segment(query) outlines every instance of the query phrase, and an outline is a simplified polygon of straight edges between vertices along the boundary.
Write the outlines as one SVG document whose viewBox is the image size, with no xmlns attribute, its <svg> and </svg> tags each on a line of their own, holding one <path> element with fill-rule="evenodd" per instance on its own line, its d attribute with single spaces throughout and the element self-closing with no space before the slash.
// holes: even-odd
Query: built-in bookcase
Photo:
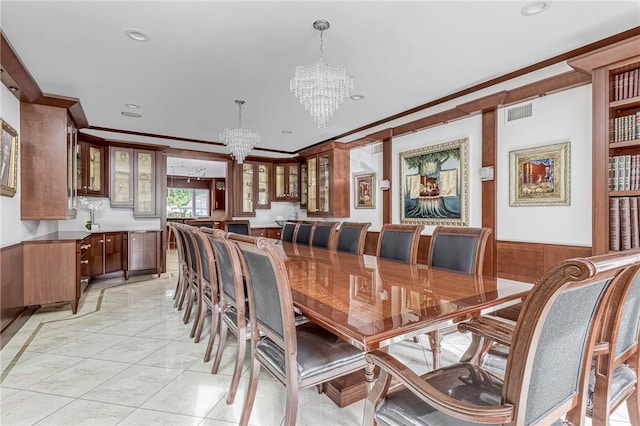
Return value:
<svg viewBox="0 0 640 426">
<path fill-rule="evenodd" d="M 640 226 L 638 216 L 640 199 L 640 80 L 640 36 L 636 36 L 572 59 L 567 63 L 578 71 L 591 74 L 592 78 L 593 125 L 592 156 L 593 167 L 592 176 L 592 254 L 600 254 L 640 246 Z"/>
</svg>

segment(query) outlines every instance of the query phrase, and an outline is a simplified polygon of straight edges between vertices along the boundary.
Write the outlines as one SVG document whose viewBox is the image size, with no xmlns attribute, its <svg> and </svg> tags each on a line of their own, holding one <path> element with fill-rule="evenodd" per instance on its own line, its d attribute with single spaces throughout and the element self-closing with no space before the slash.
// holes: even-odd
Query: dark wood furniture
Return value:
<svg viewBox="0 0 640 426">
<path fill-rule="evenodd" d="M 67 219 L 75 216 L 77 207 L 76 184 L 74 177 L 77 172 L 76 159 L 76 129 L 73 123 L 68 117 L 67 109 L 63 108 L 22 102 L 20 112 L 20 179 L 21 189 L 20 194 L 21 220 L 44 220 Z"/>
<path fill-rule="evenodd" d="M 226 232 L 238 233 L 245 235 L 251 235 L 252 229 L 249 220 L 226 220 L 222 222 L 222 229 Z"/>
<path fill-rule="evenodd" d="M 640 196 L 640 191 L 610 191 L 609 162 L 610 157 L 629 154 L 640 154 L 640 139 L 617 143 L 612 140 L 612 119 L 640 111 L 640 96 L 632 97 L 618 101 L 614 100 L 613 93 L 617 88 L 615 84 L 615 74 L 640 67 L 640 36 L 636 36 L 577 57 L 568 61 L 569 65 L 578 71 L 592 75 L 592 160 L 593 164 L 592 187 L 592 254 L 601 254 L 610 251 L 611 236 L 610 229 L 611 223 L 609 213 L 611 203 L 615 197 Z"/>
<path fill-rule="evenodd" d="M 107 181 L 107 159 L 105 155 L 105 146 L 83 141 L 78 141 L 77 158 L 77 163 L 78 195 L 87 196 L 97 196 L 106 197 L 109 195 Z"/>
<path fill-rule="evenodd" d="M 212 210 L 226 210 L 226 180 L 223 178 L 214 178 L 213 181 L 213 190 L 212 188 L 213 195 Z"/>
<path fill-rule="evenodd" d="M 93 233 L 90 238 L 91 242 L 90 255 L 90 275 L 93 277 L 127 269 L 128 235 L 123 232 L 109 232 L 105 233 Z"/>
<path fill-rule="evenodd" d="M 619 279 L 627 268 L 638 268 L 640 257 L 636 253 L 629 255 L 592 257 L 587 259 L 574 259 L 564 262 L 547 272 L 527 296 L 520 319 L 515 328 L 504 380 L 499 379 L 474 363 L 463 362 L 430 372 L 420 377 L 395 358 L 380 350 L 367 355 L 368 360 L 381 368 L 376 384 L 367 397 L 364 424 L 374 424 L 377 418 L 386 425 L 404 425 L 404 419 L 411 418 L 414 424 L 428 424 L 455 425 L 465 422 L 508 424 L 550 424 L 574 409 L 582 410 L 586 402 L 586 388 L 595 339 L 595 331 L 604 311 L 603 295 L 624 281 Z M 392 378 L 404 385 L 389 393 Z"/>
<path fill-rule="evenodd" d="M 260 162 L 246 161 L 242 164 L 233 164 L 234 182 L 234 209 L 233 216 L 255 216 L 255 209 L 271 209 L 272 191 L 273 188 L 271 183 L 272 175 L 272 162 Z"/>
<path fill-rule="evenodd" d="M 160 274 L 159 255 L 161 248 L 161 239 L 159 231 L 129 231 L 128 236 L 128 262 L 127 273 L 133 271 L 137 271 L 154 270 L 156 274 Z"/>
<path fill-rule="evenodd" d="M 86 255 L 90 241 L 88 232 L 57 232 L 23 242 L 24 306 L 49 304 L 59 302 L 66 302 L 71 303 L 72 312 L 76 314 L 80 299 L 88 280 L 83 279 L 81 268 L 81 262 L 88 262 Z"/>
<path fill-rule="evenodd" d="M 316 247 L 332 250 L 334 248 L 336 241 L 336 231 L 341 222 L 318 221 L 313 232 L 311 239 L 311 246 Z"/>
<path fill-rule="evenodd" d="M 429 268 L 424 265 L 412 265 L 334 251 L 282 242 L 280 246 L 285 259 L 294 305 L 310 320 L 365 351 L 371 351 L 420 334 L 450 326 L 462 318 L 470 318 L 518 302 L 531 289 L 531 284 L 492 277 L 485 277 Z M 325 391 L 339 406 L 345 406 L 364 397 L 366 389 L 361 375 L 354 380 L 345 380 L 324 384 Z"/>
<path fill-rule="evenodd" d="M 273 199 L 276 201 L 300 201 L 300 164 L 296 162 L 288 162 L 286 163 L 274 162 L 273 169 L 273 184 L 274 188 L 273 193 Z"/>
<path fill-rule="evenodd" d="M 326 145 L 322 146 L 324 150 L 320 152 L 306 151 L 300 154 L 306 156 L 307 190 L 307 216 L 312 217 L 350 217 L 350 150 L 340 144 L 331 144 L 328 150 Z"/>
<path fill-rule="evenodd" d="M 367 233 L 367 229 L 371 226 L 371 223 L 342 222 L 339 227 L 334 248 L 338 251 L 362 255 L 363 254 L 365 241 Z"/>
</svg>

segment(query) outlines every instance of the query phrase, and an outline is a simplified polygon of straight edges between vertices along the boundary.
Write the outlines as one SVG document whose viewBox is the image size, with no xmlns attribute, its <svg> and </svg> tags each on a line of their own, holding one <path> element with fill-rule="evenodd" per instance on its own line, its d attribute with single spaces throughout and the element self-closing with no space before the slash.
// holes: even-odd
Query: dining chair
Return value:
<svg viewBox="0 0 640 426">
<path fill-rule="evenodd" d="M 311 246 L 331 250 L 334 246 L 336 230 L 341 222 L 333 221 L 318 221 L 311 237 Z"/>
<path fill-rule="evenodd" d="M 178 264 L 178 276 L 173 298 L 175 300 L 174 304 L 174 308 L 182 309 L 182 302 L 184 299 L 184 295 L 183 291 L 186 287 L 188 268 L 184 245 L 181 237 L 174 223 L 170 222 L 168 224 L 171 233 L 174 237 L 176 245 Z"/>
<path fill-rule="evenodd" d="M 213 230 L 205 232 L 216 257 L 216 268 L 219 279 L 219 298 L 220 326 L 218 346 L 211 372 L 217 374 L 227 339 L 227 331 L 230 330 L 237 338 L 236 358 L 228 395 L 226 400 L 228 404 L 233 403 L 241 375 L 246 349 L 246 341 L 251 337 L 248 331 L 249 323 L 247 316 L 245 289 L 241 267 L 236 247 L 227 240 L 227 234 L 222 230 Z M 207 359 L 211 352 L 211 348 L 207 348 Z"/>
<path fill-rule="evenodd" d="M 281 240 L 284 241 L 289 242 L 293 242 L 295 234 L 299 225 L 299 222 L 288 221 L 284 223 L 283 228 L 281 234 Z"/>
<path fill-rule="evenodd" d="M 380 232 L 378 242 L 376 254 L 378 258 L 397 261 L 411 264 L 416 263 L 420 235 L 425 226 L 421 225 L 384 224 Z"/>
<path fill-rule="evenodd" d="M 406 425 L 455 425 L 481 423 L 518 425 L 551 424 L 586 402 L 588 377 L 596 334 L 596 327 L 603 316 L 608 293 L 624 281 L 625 270 L 639 266 L 639 256 L 621 253 L 614 256 L 606 255 L 565 261 L 549 270 L 532 289 L 525 301 L 520 319 L 514 329 L 504 379 L 497 377 L 476 363 L 462 362 L 434 370 L 419 376 L 387 352 L 375 351 L 367 354 L 367 359 L 380 369 L 380 374 L 365 402 L 365 424 Z M 392 378 L 402 385 L 389 391 Z"/>
<path fill-rule="evenodd" d="M 185 285 L 183 292 L 183 296 L 178 308 L 182 309 L 183 301 L 187 303 L 183 317 L 183 321 L 186 325 L 189 321 L 193 306 L 196 301 L 198 284 L 198 276 L 196 254 L 194 243 L 188 231 L 189 227 L 181 224 L 182 225 L 175 225 L 184 244 L 187 263 L 187 269 Z"/>
<path fill-rule="evenodd" d="M 210 227 L 192 228 L 192 235 L 196 243 L 200 274 L 199 297 L 199 304 L 197 310 L 197 326 L 194 321 L 195 328 L 194 341 L 198 344 L 206 321 L 207 312 L 210 314 L 210 332 L 204 361 L 208 363 L 211 350 L 215 341 L 218 326 L 219 308 L 219 300 L 218 279 L 215 258 L 212 248 L 206 236 L 202 230 L 205 229 L 209 231 Z"/>
<path fill-rule="evenodd" d="M 467 274 L 482 275 L 483 265 L 485 248 L 488 237 L 491 232 L 491 228 L 453 227 L 437 226 L 432 233 L 427 259 L 427 266 L 450 270 Z M 455 326 L 427 333 L 430 343 L 434 369 L 440 367 L 441 344 L 443 335 L 456 331 Z"/>
<path fill-rule="evenodd" d="M 339 228 L 336 246 L 337 251 L 345 252 L 355 254 L 363 254 L 364 250 L 364 244 L 368 228 L 371 226 L 371 223 L 342 222 Z"/>
<path fill-rule="evenodd" d="M 314 231 L 316 224 L 315 222 L 308 222 L 300 222 L 296 229 L 294 234 L 293 241 L 297 244 L 310 245 L 312 235 Z"/>
<path fill-rule="evenodd" d="M 234 233 L 246 235 L 251 235 L 251 228 L 249 220 L 225 220 L 222 224 L 225 231 L 229 233 Z"/>
<path fill-rule="evenodd" d="M 296 423 L 299 390 L 320 384 L 335 378 L 360 370 L 365 367 L 364 353 L 345 341 L 316 325 L 309 323 L 296 327 L 294 321 L 292 296 L 284 261 L 276 246 L 266 238 L 256 238 L 230 234 L 229 239 L 237 244 L 246 281 L 249 304 L 251 328 L 251 369 L 240 424 L 247 425 L 250 417 L 257 389 L 259 373 L 262 367 L 286 386 L 287 393 L 284 424 L 288 426 Z"/>
<path fill-rule="evenodd" d="M 187 297 L 187 306 L 184 318 L 185 325 L 189 320 L 195 303 L 196 310 L 190 334 L 191 339 L 196 337 L 196 330 L 201 329 L 200 320 L 202 316 L 203 305 L 204 281 L 205 273 L 210 279 L 208 265 L 201 258 L 200 248 L 194 233 L 197 228 L 188 225 L 184 225 L 183 230 L 187 244 L 191 259 L 190 263 L 191 267 L 189 287 Z M 200 335 L 194 341 L 198 343 Z"/>
<path fill-rule="evenodd" d="M 625 270 L 620 276 L 619 281 L 604 301 L 605 306 L 604 319 L 599 323 L 594 350 L 594 360 L 592 364 L 589 379 L 586 407 L 578 407 L 568 414 L 568 419 L 577 424 L 581 419 L 583 413 L 592 418 L 592 425 L 608 426 L 611 414 L 626 400 L 629 419 L 632 425 L 640 424 L 640 408 L 637 384 L 637 374 L 640 369 L 640 362 L 638 358 L 638 334 L 640 330 L 640 266 L 635 266 Z M 461 331 L 470 331 L 474 334 L 473 344 L 462 359 L 477 363 L 498 377 L 504 376 L 515 324 L 486 317 L 459 324 Z M 640 260 L 640 250 L 635 254 Z"/>
</svg>

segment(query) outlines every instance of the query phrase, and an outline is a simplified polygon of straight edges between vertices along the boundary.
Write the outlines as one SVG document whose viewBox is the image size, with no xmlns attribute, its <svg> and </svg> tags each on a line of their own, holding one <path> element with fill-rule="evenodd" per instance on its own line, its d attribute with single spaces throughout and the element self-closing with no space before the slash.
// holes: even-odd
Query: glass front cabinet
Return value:
<svg viewBox="0 0 640 426">
<path fill-rule="evenodd" d="M 146 217 L 155 217 L 159 216 L 157 209 L 157 186 L 156 155 L 155 151 L 116 147 L 111 146 L 110 151 L 110 202 L 112 207 L 124 207 L 133 208 L 133 216 Z"/>
<path fill-rule="evenodd" d="M 255 209 L 269 209 L 271 206 L 271 191 L 270 187 L 271 171 L 272 164 L 263 162 L 246 162 L 235 165 L 236 181 L 240 189 L 236 191 L 235 216 L 255 216 Z"/>
<path fill-rule="evenodd" d="M 78 194 L 92 196 L 108 196 L 105 176 L 106 164 L 104 153 L 106 147 L 82 141 L 78 141 L 77 164 Z"/>
<path fill-rule="evenodd" d="M 306 157 L 306 186 L 307 190 L 306 199 L 307 212 L 308 216 L 332 217 L 348 217 L 350 213 L 350 157 L 348 149 L 339 148 L 334 149 Z"/>
<path fill-rule="evenodd" d="M 276 163 L 274 166 L 274 200 L 279 201 L 296 201 L 300 200 L 300 165 L 297 163 L 288 163 L 280 164 Z"/>
</svg>

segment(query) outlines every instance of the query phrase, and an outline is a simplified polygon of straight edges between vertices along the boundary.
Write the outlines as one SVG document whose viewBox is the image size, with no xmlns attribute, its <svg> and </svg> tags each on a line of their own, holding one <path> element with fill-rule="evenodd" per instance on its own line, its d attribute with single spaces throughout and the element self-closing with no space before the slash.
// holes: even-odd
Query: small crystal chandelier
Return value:
<svg viewBox="0 0 640 426">
<path fill-rule="evenodd" d="M 334 112 L 354 87 L 354 78 L 346 73 L 345 67 L 341 65 L 329 65 L 324 62 L 323 39 L 323 32 L 331 26 L 327 20 L 318 20 L 313 23 L 314 29 L 320 31 L 320 49 L 321 55 L 319 61 L 312 65 L 296 66 L 295 75 L 290 80 L 290 89 L 310 113 L 319 128 L 324 128 Z"/>
<path fill-rule="evenodd" d="M 239 124 L 237 128 L 231 129 L 224 129 L 221 134 L 221 138 L 225 145 L 228 146 L 231 154 L 238 164 L 242 164 L 245 158 L 260 140 L 260 136 L 258 132 L 254 132 L 248 129 L 242 128 L 242 105 L 246 102 L 243 100 L 235 100 L 239 110 Z"/>
</svg>

